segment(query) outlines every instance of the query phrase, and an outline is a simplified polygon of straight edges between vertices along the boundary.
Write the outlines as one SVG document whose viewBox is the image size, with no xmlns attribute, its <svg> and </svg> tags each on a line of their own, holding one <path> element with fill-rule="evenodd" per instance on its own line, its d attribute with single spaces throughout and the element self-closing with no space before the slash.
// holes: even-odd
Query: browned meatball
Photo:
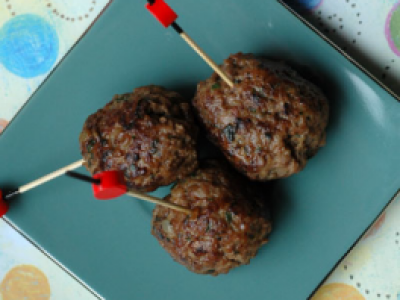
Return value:
<svg viewBox="0 0 400 300">
<path fill-rule="evenodd" d="M 92 174 L 107 170 L 123 170 L 128 187 L 142 191 L 152 191 L 163 185 L 167 185 L 193 172 L 197 167 L 196 137 L 197 131 L 189 105 L 178 93 L 170 91 L 158 86 L 146 86 L 135 89 L 133 93 L 114 96 L 111 102 L 91 116 L 86 120 L 79 138 L 81 151 L 87 168 Z"/>
<path fill-rule="evenodd" d="M 185 266 L 191 271 L 196 273 L 216 275 L 229 272 L 230 269 L 246 264 L 256 255 L 259 248 L 268 241 L 268 236 L 271 231 L 271 224 L 268 212 L 262 204 L 264 200 L 255 193 L 247 179 L 238 174 L 234 171 L 213 161 L 208 162 L 191 176 L 178 182 L 172 190 L 170 195 L 166 197 L 167 201 L 192 209 L 194 213 L 190 216 L 158 205 L 153 212 L 152 233 L 175 260 Z"/>
<path fill-rule="evenodd" d="M 329 108 L 327 100 L 319 88 L 302 78 L 294 71 L 284 64 L 264 59 L 257 58 L 251 54 L 243 54 L 239 53 L 231 56 L 223 62 L 222 68 L 235 82 L 234 88 L 230 88 L 215 73 L 208 79 L 198 84 L 196 96 L 193 100 L 193 104 L 212 141 L 222 150 L 229 161 L 239 170 L 253 180 L 266 180 L 287 177 L 302 170 L 305 166 L 308 159 L 315 155 L 320 147 L 325 144 L 325 131 L 328 121 Z"/>
</svg>

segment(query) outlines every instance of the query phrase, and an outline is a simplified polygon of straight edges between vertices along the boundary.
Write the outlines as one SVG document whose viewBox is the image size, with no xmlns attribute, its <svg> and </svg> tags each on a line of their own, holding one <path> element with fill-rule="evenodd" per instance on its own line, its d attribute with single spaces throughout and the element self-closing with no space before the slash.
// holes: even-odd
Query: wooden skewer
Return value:
<svg viewBox="0 0 400 300">
<path fill-rule="evenodd" d="M 35 180 L 32 182 L 22 186 L 15 191 L 11 195 L 10 193 L 8 197 L 23 193 L 58 177 L 83 165 L 84 161 L 83 159 L 80 160 L 62 168 L 55 171 L 40 178 Z M 141 200 L 147 201 L 163 206 L 188 214 L 191 214 L 191 210 L 178 205 L 173 204 L 161 199 L 142 193 L 134 191 L 128 191 L 126 195 L 137 198 Z M 85 177 L 84 175 L 81 177 Z"/>
<path fill-rule="evenodd" d="M 150 202 L 175 210 L 188 214 L 191 214 L 191 210 L 175 204 L 166 201 L 149 195 L 134 191 L 128 191 L 126 194 L 132 197 L 133 197 Z"/>
<path fill-rule="evenodd" d="M 7 212 L 9 207 L 6 201 L 19 194 L 21 194 L 47 182 L 60 176 L 83 165 L 84 160 L 80 160 L 74 163 L 73 163 L 53 172 L 35 180 L 16 189 L 8 190 L 4 192 L 0 190 L 0 217 L 4 216 Z"/>
<path fill-rule="evenodd" d="M 187 214 L 191 214 L 191 210 L 155 197 L 151 196 L 147 194 L 136 191 L 130 190 L 132 191 L 126 191 L 126 189 L 123 189 L 122 193 L 117 192 L 117 195 L 109 197 L 109 193 L 106 198 L 98 198 L 99 194 L 96 195 L 96 191 L 94 191 L 95 197 L 99 199 L 106 200 L 118 197 L 123 194 L 125 194 L 135 198 L 153 203 L 173 209 Z M 66 175 L 79 180 L 97 185 L 102 184 L 101 179 L 95 178 L 82 174 L 71 171 L 67 171 Z M 116 171 L 110 171 L 107 173 L 114 172 Z M 104 172 L 103 175 L 104 175 L 108 172 Z M 104 177 L 103 180 L 107 181 Z M 122 184 L 126 187 L 125 183 Z M 115 189 L 114 191 L 113 193 L 115 193 Z"/>
<path fill-rule="evenodd" d="M 106 200 L 110 199 L 121 196 L 123 194 L 125 194 L 135 198 L 153 203 L 173 209 L 184 213 L 191 214 L 191 210 L 183 207 L 152 196 L 136 191 L 131 190 L 127 192 L 125 188 L 121 193 L 117 192 L 117 195 L 111 196 L 109 199 L 109 193 L 107 198 L 97 198 L 99 199 Z M 79 180 L 97 185 L 101 185 L 101 179 L 95 178 L 82 174 L 71 171 L 67 171 L 66 175 Z M 96 198 L 96 191 L 94 191 Z M 103 180 L 107 181 L 104 177 Z M 126 187 L 125 183 L 122 184 Z M 108 171 L 111 172 L 116 172 L 114 171 Z M 108 172 L 104 172 L 104 174 Z M 113 193 L 115 193 L 115 189 L 114 191 Z"/>
<path fill-rule="evenodd" d="M 80 167 L 84 164 L 84 160 L 82 159 L 55 171 L 42 177 L 20 187 L 16 190 L 7 195 L 9 198 L 17 194 L 21 194 L 54 179 Z M 127 195 L 146 201 L 170 208 L 187 214 L 191 214 L 191 210 L 183 207 L 149 195 L 142 193 L 134 191 L 128 191 Z"/>
<path fill-rule="evenodd" d="M 172 26 L 187 44 L 211 67 L 231 88 L 235 87 L 233 82 L 216 63 L 208 56 L 192 38 L 186 33 L 183 30 L 176 22 L 172 22 Z"/>
<path fill-rule="evenodd" d="M 175 22 L 178 16 L 164 0 L 148 0 L 146 7 L 150 12 L 165 28 L 171 26 L 182 38 L 189 46 L 197 52 L 201 57 L 232 89 L 234 87 L 234 83 L 232 81 L 212 59 L 203 51 L 197 43 L 186 34 L 180 26 Z"/>
<path fill-rule="evenodd" d="M 44 176 L 24 185 L 13 191 L 4 197 L 9 198 L 17 194 L 21 194 L 30 190 L 49 181 L 54 179 L 60 176 L 65 174 L 67 172 L 75 169 L 83 165 L 84 161 L 83 159 L 80 160 L 64 167 Z"/>
<path fill-rule="evenodd" d="M 221 78 L 232 88 L 234 87 L 234 83 L 231 80 L 217 64 L 199 47 L 184 31 L 180 36 L 201 56 L 204 60 Z"/>
</svg>

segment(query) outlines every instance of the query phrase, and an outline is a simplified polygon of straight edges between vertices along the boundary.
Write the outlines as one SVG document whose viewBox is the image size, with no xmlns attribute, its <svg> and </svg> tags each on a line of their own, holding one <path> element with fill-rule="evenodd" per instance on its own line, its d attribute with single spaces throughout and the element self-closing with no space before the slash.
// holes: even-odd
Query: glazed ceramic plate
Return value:
<svg viewBox="0 0 400 300">
<path fill-rule="evenodd" d="M 274 231 L 269 242 L 249 266 L 237 268 L 229 274 L 217 277 L 196 275 L 174 262 L 150 234 L 151 205 L 126 197 L 106 202 L 94 201 L 89 185 L 63 177 L 25 194 L 15 200 L 7 219 L 63 265 L 104 298 L 113 300 L 128 299 L 306 299 L 380 212 L 400 186 L 400 155 L 400 107 L 397 101 L 276 1 L 205 0 L 169 0 L 170 5 L 180 14 L 179 23 L 218 63 L 234 52 L 251 52 L 286 60 L 321 86 L 329 98 L 331 110 L 327 144 L 302 172 L 278 183 L 275 203 Z M 87 116 L 106 104 L 114 94 L 129 92 L 135 87 L 155 83 L 193 95 L 197 82 L 210 76 L 211 70 L 180 38 L 172 29 L 164 29 L 144 8 L 144 1 L 119 1 L 113 2 L 97 22 L 32 98 L 7 129 L 0 140 L 1 186 L 17 186 L 79 159 L 78 135 Z M 168 193 L 165 188 L 155 193 L 160 197 Z"/>
</svg>

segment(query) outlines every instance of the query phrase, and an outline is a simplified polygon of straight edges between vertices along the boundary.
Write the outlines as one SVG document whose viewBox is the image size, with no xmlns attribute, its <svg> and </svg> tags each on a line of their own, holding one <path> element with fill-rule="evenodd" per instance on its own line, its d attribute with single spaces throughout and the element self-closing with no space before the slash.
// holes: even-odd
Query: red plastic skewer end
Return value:
<svg viewBox="0 0 400 300">
<path fill-rule="evenodd" d="M 3 193 L 0 189 L 0 217 L 3 217 L 7 212 L 9 208 L 8 204 L 5 201 L 3 197 Z"/>
<path fill-rule="evenodd" d="M 146 7 L 151 13 L 164 27 L 168 27 L 169 26 L 177 19 L 178 15 L 172 10 L 168 4 L 163 1 L 165 0 L 157 0 L 152 4 L 148 3 L 147 2 Z"/>
<path fill-rule="evenodd" d="M 100 180 L 100 184 L 92 184 L 93 191 L 95 199 L 104 200 L 109 200 L 121 196 L 127 192 L 127 188 L 123 172 L 119 171 L 105 171 L 94 175 L 93 178 Z"/>
</svg>

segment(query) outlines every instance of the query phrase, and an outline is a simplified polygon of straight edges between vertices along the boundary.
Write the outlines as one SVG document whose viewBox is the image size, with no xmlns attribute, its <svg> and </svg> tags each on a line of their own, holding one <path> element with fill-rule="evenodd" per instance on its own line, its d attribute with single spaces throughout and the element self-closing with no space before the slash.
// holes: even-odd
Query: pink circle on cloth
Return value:
<svg viewBox="0 0 400 300">
<path fill-rule="evenodd" d="M 317 9 L 321 6 L 324 1 L 325 0 L 321 0 L 314 8 L 312 8 L 313 11 Z"/>
<path fill-rule="evenodd" d="M 362 239 L 366 239 L 370 237 L 375 235 L 377 233 L 384 223 L 386 218 L 386 212 L 384 212 L 376 221 L 369 229 L 366 233 Z"/>
<path fill-rule="evenodd" d="M 398 56 L 400 56 L 400 49 L 398 49 L 393 40 L 392 37 L 390 28 L 391 22 L 393 15 L 400 5 L 400 1 L 396 3 L 389 13 L 385 24 L 385 34 L 388 41 L 389 45 L 394 53 Z"/>
<path fill-rule="evenodd" d="M 8 120 L 0 119 L 0 133 L 3 131 L 8 124 L 10 122 L 6 121 Z"/>
</svg>

